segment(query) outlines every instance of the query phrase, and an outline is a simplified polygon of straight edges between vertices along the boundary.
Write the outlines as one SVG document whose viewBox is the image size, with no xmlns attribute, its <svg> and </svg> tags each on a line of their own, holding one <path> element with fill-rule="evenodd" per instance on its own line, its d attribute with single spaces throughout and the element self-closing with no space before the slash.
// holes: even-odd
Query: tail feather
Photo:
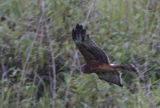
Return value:
<svg viewBox="0 0 160 108">
<path fill-rule="evenodd" d="M 126 64 L 122 65 L 124 64 L 120 65 L 117 65 L 111 64 L 111 67 L 114 67 L 112 68 L 118 71 L 123 71 L 123 70 L 135 72 L 137 73 L 138 71 L 134 65 L 132 64 Z"/>
</svg>

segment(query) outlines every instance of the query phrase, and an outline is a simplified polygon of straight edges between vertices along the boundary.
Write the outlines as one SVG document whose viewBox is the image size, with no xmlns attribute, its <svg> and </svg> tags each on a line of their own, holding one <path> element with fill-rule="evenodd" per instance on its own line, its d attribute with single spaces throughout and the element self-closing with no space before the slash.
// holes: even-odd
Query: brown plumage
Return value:
<svg viewBox="0 0 160 108">
<path fill-rule="evenodd" d="M 123 86 L 121 80 L 121 74 L 118 72 L 124 70 L 137 72 L 136 68 L 131 64 L 120 65 L 110 64 L 109 59 L 103 50 L 97 46 L 95 42 L 92 41 L 89 37 L 89 35 L 86 35 L 86 30 L 82 28 L 84 27 L 81 25 L 77 24 L 76 28 L 72 30 L 72 37 L 77 47 L 83 56 L 86 62 L 86 64 L 85 64 L 81 67 L 83 72 L 86 73 L 96 73 L 101 80 L 103 80 L 119 85 L 119 86 Z"/>
</svg>

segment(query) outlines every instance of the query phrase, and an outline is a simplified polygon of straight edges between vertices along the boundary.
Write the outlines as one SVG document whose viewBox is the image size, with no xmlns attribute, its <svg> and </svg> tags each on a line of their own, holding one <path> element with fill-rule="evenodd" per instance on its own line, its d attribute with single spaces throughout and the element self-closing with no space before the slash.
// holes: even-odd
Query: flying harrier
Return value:
<svg viewBox="0 0 160 108">
<path fill-rule="evenodd" d="M 86 62 L 86 64 L 85 64 L 81 67 L 83 72 L 86 73 L 96 73 L 101 80 L 105 80 L 105 81 L 113 83 L 117 85 L 122 86 L 121 75 L 119 72 L 120 71 L 126 70 L 129 71 L 137 72 L 137 71 L 133 64 L 126 64 L 120 65 L 110 64 L 109 59 L 103 50 L 96 45 L 96 43 L 91 40 L 88 34 L 86 34 L 86 30 L 84 29 L 82 25 L 77 24 L 76 28 L 72 30 L 72 37 L 77 47 L 83 56 Z"/>
</svg>

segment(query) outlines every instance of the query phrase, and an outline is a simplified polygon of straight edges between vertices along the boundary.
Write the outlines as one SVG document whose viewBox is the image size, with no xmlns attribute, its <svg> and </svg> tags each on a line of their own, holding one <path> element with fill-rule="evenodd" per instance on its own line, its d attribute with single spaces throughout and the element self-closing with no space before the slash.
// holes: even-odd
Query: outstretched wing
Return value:
<svg viewBox="0 0 160 108">
<path fill-rule="evenodd" d="M 121 86 L 119 87 L 123 87 L 121 75 L 122 74 L 117 71 L 115 69 L 114 71 L 102 72 L 98 72 L 96 73 L 101 80 L 105 80 L 105 81 Z"/>
<path fill-rule="evenodd" d="M 72 33 L 72 37 L 77 47 L 80 51 L 84 57 L 86 62 L 89 63 L 87 62 L 94 61 L 101 62 L 109 64 L 109 60 L 104 51 L 97 46 L 96 43 L 93 42 L 89 37 L 89 35 L 86 35 L 86 31 L 87 30 L 83 29 L 83 26 L 78 24 L 77 25 L 75 29 L 73 29 Z"/>
</svg>

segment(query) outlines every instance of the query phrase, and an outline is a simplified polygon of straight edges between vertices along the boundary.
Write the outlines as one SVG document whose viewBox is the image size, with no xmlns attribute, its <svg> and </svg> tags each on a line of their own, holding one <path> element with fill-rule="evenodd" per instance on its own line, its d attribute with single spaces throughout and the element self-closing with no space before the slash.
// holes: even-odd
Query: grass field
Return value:
<svg viewBox="0 0 160 108">
<path fill-rule="evenodd" d="M 0 108 L 160 108 L 160 0 L 35 0 L 31 1 L 25 0 L 0 0 Z M 133 63 L 140 71 L 139 75 L 122 72 L 124 87 L 122 88 L 99 79 L 96 74 L 85 74 L 79 70 L 80 65 L 84 63 L 83 57 L 76 48 L 71 36 L 72 29 L 75 27 L 77 23 L 82 24 L 87 27 L 87 32 L 94 41 L 106 52 L 110 59 L 111 63 L 119 64 L 124 63 Z"/>
</svg>

